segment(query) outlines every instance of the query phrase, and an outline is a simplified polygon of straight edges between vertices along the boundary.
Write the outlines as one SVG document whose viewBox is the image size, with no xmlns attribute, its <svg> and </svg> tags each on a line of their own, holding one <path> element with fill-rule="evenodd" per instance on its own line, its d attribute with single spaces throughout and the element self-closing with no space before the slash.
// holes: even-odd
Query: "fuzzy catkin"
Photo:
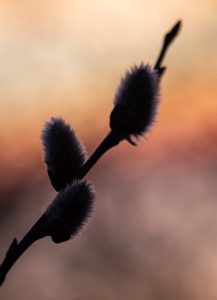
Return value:
<svg viewBox="0 0 217 300">
<path fill-rule="evenodd" d="M 127 72 L 125 76 L 121 81 L 120 85 L 115 96 L 114 103 L 114 107 L 111 113 L 110 118 L 110 126 L 113 131 L 120 135 L 126 136 L 133 135 L 136 137 L 143 135 L 147 131 L 154 121 L 156 113 L 157 106 L 159 101 L 159 80 L 157 72 L 151 69 L 151 67 L 147 65 L 141 64 L 140 66 L 136 66 L 131 69 L 131 71 Z"/>
<path fill-rule="evenodd" d="M 87 221 L 88 217 L 91 215 L 94 205 L 94 200 L 95 194 L 92 186 L 88 183 L 84 181 L 76 181 L 71 184 L 65 187 L 57 196 L 47 209 L 45 213 L 49 221 L 48 225 L 49 231 L 48 229 L 49 234 L 54 242 L 58 243 L 63 242 L 69 239 L 77 234 L 83 227 Z"/>
<path fill-rule="evenodd" d="M 51 120 L 46 123 L 42 131 L 41 137 L 43 145 L 44 151 L 44 161 L 47 167 L 48 174 L 51 182 L 54 188 L 59 191 L 74 180 L 79 170 L 85 161 L 86 157 L 86 153 L 84 148 L 75 133 L 70 127 L 70 125 L 65 123 L 65 121 L 61 118 L 51 118 Z"/>
</svg>

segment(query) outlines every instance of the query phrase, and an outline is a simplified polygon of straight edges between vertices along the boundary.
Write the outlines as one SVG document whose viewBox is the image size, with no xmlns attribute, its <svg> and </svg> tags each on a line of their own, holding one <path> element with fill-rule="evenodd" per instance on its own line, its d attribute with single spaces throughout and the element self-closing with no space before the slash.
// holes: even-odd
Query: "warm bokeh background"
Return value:
<svg viewBox="0 0 217 300">
<path fill-rule="evenodd" d="M 85 143 L 89 154 L 108 131 L 108 120 L 116 87 L 127 68 L 142 61 L 154 63 L 161 45 L 163 35 L 180 17 L 184 22 L 182 32 L 169 51 L 165 62 L 168 68 L 162 83 L 162 99 L 157 122 L 147 139 L 141 141 L 139 147 L 134 148 L 125 142 L 105 156 L 88 176 L 97 189 L 97 208 L 91 221 L 84 232 L 74 240 L 57 246 L 48 239 L 41 240 L 28 250 L 11 271 L 0 292 L 0 299 L 93 300 L 173 300 L 217 300 L 217 294 L 217 128 L 217 2 L 213 0 L 204 1 L 170 0 L 121 0 L 117 1 L 51 0 L 14 1 L 0 0 L 0 199 L 0 259 L 2 260 L 13 237 L 21 238 L 55 195 L 50 185 L 42 161 L 42 148 L 40 142 L 40 132 L 44 122 L 52 116 L 61 116 L 71 123 Z"/>
</svg>

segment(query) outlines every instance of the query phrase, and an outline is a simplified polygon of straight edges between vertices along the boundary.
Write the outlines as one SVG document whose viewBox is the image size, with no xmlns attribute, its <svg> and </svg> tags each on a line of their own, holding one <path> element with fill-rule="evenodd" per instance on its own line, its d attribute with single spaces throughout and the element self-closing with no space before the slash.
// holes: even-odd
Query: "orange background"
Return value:
<svg viewBox="0 0 217 300">
<path fill-rule="evenodd" d="M 154 64 L 161 46 L 163 36 L 180 17 L 183 21 L 183 27 L 179 36 L 171 47 L 165 60 L 168 69 L 162 81 L 161 100 L 157 122 L 147 137 L 135 148 L 124 142 L 105 156 L 87 176 L 95 185 L 97 192 L 97 208 L 90 223 L 82 235 L 74 240 L 58 246 L 45 239 L 30 248 L 11 271 L 0 293 L 4 299 L 79 299 L 98 300 L 133 299 L 142 300 L 181 299 L 213 300 L 217 298 L 216 278 L 217 274 L 217 205 L 216 200 L 217 182 L 217 70 L 217 40 L 216 1 L 157 0 L 153 1 L 126 0 L 114 1 L 58 1 L 8 1 L 1 0 L 0 5 L 0 203 L 1 207 L 0 218 L 0 258 L 2 259 L 13 237 L 21 238 L 55 195 L 50 185 L 42 161 L 42 148 L 40 142 L 40 132 L 44 122 L 52 116 L 61 116 L 69 122 L 85 143 L 89 155 L 109 130 L 108 122 L 114 95 L 120 79 L 130 67 L 141 62 Z"/>
</svg>

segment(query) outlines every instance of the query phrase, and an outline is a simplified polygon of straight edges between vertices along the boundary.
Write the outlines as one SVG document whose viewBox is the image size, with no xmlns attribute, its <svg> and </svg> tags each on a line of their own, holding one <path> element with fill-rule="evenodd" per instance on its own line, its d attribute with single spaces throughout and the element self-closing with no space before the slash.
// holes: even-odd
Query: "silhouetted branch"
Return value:
<svg viewBox="0 0 217 300">
<path fill-rule="evenodd" d="M 0 285 L 2 285 L 8 272 L 23 253 L 37 240 L 47 236 L 51 236 L 52 240 L 57 243 L 66 241 L 73 235 L 79 231 L 92 209 L 93 201 L 93 194 L 89 185 L 81 180 L 102 156 L 110 149 L 116 146 L 124 139 L 135 145 L 131 137 L 137 138 L 147 132 L 154 119 L 158 102 L 159 79 L 165 70 L 162 62 L 169 46 L 177 35 L 180 29 L 181 21 L 179 21 L 165 37 L 162 49 L 153 70 L 148 66 L 142 64 L 138 67 L 134 67 L 125 77 L 122 81 L 115 99 L 115 104 L 110 117 L 110 123 L 111 131 L 105 138 L 86 162 L 84 164 L 84 152 L 79 141 L 70 127 L 62 119 L 54 118 L 47 124 L 43 132 L 42 138 L 45 149 L 45 162 L 47 166 L 49 176 L 52 184 L 59 193 L 53 202 L 18 244 L 15 238 L 11 244 L 0 267 Z"/>
</svg>

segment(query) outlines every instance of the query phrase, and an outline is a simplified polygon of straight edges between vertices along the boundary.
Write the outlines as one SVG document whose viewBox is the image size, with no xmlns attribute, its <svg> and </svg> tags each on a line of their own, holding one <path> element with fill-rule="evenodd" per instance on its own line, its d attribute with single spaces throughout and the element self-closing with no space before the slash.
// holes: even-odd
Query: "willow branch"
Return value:
<svg viewBox="0 0 217 300">
<path fill-rule="evenodd" d="M 37 240 L 49 235 L 49 232 L 47 224 L 47 217 L 44 213 L 33 226 L 18 244 L 16 239 L 13 240 L 10 246 L 0 267 L 0 285 L 2 285 L 8 272 L 15 263 L 28 248 Z M 122 136 L 118 135 L 111 131 L 105 138 L 90 157 L 86 162 L 81 168 L 76 177 L 80 179 L 84 178 L 89 171 L 104 154 L 110 149 L 117 145 L 124 139 Z M 181 22 L 179 20 L 169 33 L 166 34 L 163 45 L 158 58 L 154 67 L 157 71 L 160 78 L 166 68 L 162 66 L 162 63 L 169 46 L 177 35 L 181 26 Z M 128 138 L 129 142 L 133 143 L 129 137 Z M 127 139 L 127 137 L 124 138 Z"/>
</svg>

